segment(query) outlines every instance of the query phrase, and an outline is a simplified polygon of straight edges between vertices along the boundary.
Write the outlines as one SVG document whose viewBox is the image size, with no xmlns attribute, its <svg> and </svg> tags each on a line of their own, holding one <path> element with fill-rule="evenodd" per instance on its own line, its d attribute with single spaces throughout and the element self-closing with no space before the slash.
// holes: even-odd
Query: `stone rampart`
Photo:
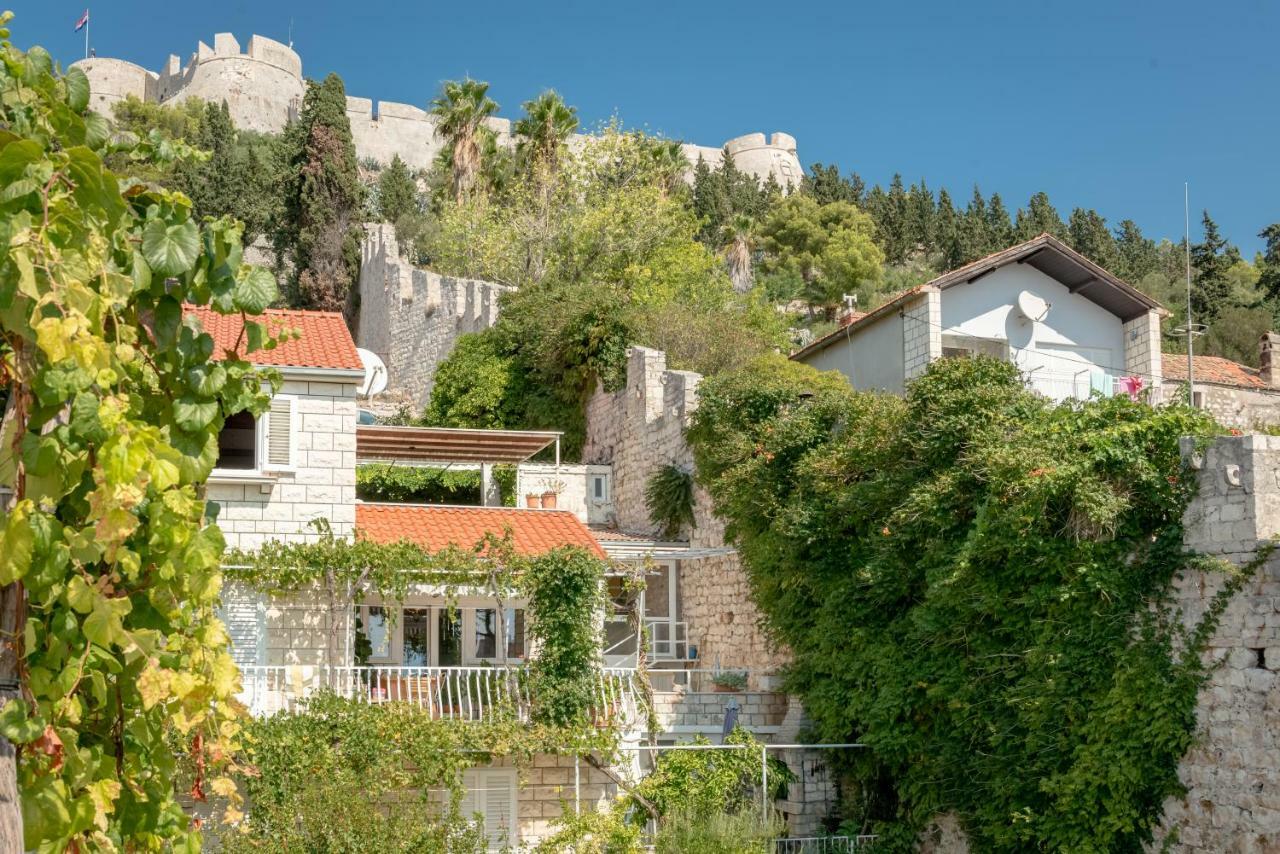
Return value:
<svg viewBox="0 0 1280 854">
<path fill-rule="evenodd" d="M 498 283 L 450 277 L 417 268 L 400 256 L 393 225 L 373 224 L 366 227 L 359 283 L 360 309 L 356 343 L 380 356 L 388 367 L 388 392 L 400 395 L 419 409 L 429 403 L 437 367 L 447 358 L 461 335 L 490 328 L 498 318 L 500 294 L 510 289 Z"/>
<path fill-rule="evenodd" d="M 159 73 L 117 59 L 93 58 L 74 63 L 89 76 L 94 108 L 109 114 L 112 103 L 130 95 L 146 100 L 167 103 L 193 97 L 216 103 L 226 102 L 236 127 L 275 133 L 299 115 L 305 88 L 300 56 L 288 45 L 254 34 L 243 52 L 234 34 L 218 33 L 211 47 L 201 41 L 185 66 L 177 55 L 171 55 Z M 388 164 L 397 155 L 412 168 L 425 169 L 431 166 L 442 147 L 433 118 L 422 108 L 406 104 L 360 98 L 348 98 L 348 113 L 358 157 Z M 725 144 L 738 167 L 764 180 L 771 175 L 783 187 L 798 186 L 802 172 L 793 136 L 776 132 L 769 139 L 758 133 L 737 138 Z M 700 157 L 715 168 L 722 161 L 722 148 L 685 144 L 681 146 L 692 169 Z M 510 119 L 494 117 L 487 122 L 503 147 L 513 145 Z M 578 144 L 587 137 L 577 134 L 571 143 Z"/>
</svg>

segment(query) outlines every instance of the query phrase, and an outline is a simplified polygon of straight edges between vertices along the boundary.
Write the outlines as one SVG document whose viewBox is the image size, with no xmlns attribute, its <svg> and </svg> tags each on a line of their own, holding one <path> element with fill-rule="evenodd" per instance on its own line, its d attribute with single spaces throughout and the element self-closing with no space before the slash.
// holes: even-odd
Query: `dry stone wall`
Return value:
<svg viewBox="0 0 1280 854">
<path fill-rule="evenodd" d="M 1269 390 L 1203 382 L 1196 380 L 1195 387 L 1198 407 L 1207 410 L 1217 421 L 1225 426 L 1245 431 L 1251 431 L 1263 426 L 1280 424 L 1280 390 Z M 1162 400 L 1169 401 L 1185 397 L 1186 382 L 1177 380 L 1165 380 L 1162 386 Z"/>
<path fill-rule="evenodd" d="M 358 345 L 377 354 L 388 367 L 389 393 L 398 394 L 419 409 L 429 402 L 438 366 L 447 358 L 461 335 L 487 329 L 497 321 L 500 295 L 510 288 L 493 282 L 444 276 L 415 267 L 401 257 L 393 225 L 373 224 L 366 227 L 359 283 L 360 313 L 356 337 Z"/>
</svg>

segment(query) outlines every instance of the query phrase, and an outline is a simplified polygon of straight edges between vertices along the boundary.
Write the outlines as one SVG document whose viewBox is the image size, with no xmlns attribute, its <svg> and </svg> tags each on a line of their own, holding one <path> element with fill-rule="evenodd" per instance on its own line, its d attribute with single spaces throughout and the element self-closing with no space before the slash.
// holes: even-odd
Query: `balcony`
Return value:
<svg viewBox="0 0 1280 854">
<path fill-rule="evenodd" d="M 534 698 L 530 697 L 528 671 L 523 667 L 489 667 L 467 666 L 437 667 L 290 665 L 254 665 L 241 667 L 242 690 L 238 697 L 255 717 L 304 710 L 306 699 L 322 691 L 370 704 L 405 703 L 428 711 L 433 719 L 484 721 L 514 718 L 527 723 Z M 596 702 L 591 715 L 597 725 L 614 724 L 630 726 L 639 719 L 634 670 L 608 667 L 599 673 Z"/>
</svg>

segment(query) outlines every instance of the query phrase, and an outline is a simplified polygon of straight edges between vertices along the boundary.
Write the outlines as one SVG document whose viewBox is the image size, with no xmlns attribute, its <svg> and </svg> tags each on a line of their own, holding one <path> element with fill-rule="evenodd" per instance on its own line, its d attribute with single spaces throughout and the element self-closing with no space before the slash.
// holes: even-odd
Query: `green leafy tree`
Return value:
<svg viewBox="0 0 1280 854">
<path fill-rule="evenodd" d="M 870 217 L 849 203 L 839 202 L 821 205 L 807 194 L 793 194 L 776 205 L 760 227 L 761 245 L 765 254 L 763 267 L 768 272 L 789 268 L 804 280 L 805 298 L 812 304 L 830 312 L 840 304 L 843 293 L 859 293 L 864 305 L 880 279 L 884 255 L 874 240 L 875 227 Z"/>
<path fill-rule="evenodd" d="M 706 245 L 718 251 L 725 228 L 737 216 L 744 216 L 758 222 L 768 212 L 771 202 L 770 192 L 753 176 L 739 170 L 726 149 L 719 167 L 713 170 L 700 158 L 695 170 L 691 198 L 692 209 L 701 222 L 697 238 Z"/>
<path fill-rule="evenodd" d="M 212 339 L 184 317 L 183 304 L 202 304 L 249 320 L 276 297 L 272 275 L 241 263 L 240 227 L 226 219 L 200 222 L 183 194 L 127 183 L 103 166 L 103 155 L 114 146 L 106 119 L 89 111 L 89 79 L 77 68 L 59 76 L 46 50 L 15 48 L 0 31 L 0 181 L 6 189 L 0 212 L 0 367 L 8 393 L 0 429 L 0 579 L 4 633 L 3 677 L 21 688 L 0 710 L 0 734 L 23 747 L 18 769 L 26 843 L 12 838 L 12 821 L 0 823 L 5 850 L 199 850 L 199 834 L 174 795 L 180 756 L 190 757 L 195 794 L 236 798 L 233 782 L 222 774 L 239 747 L 238 676 L 221 622 L 216 618 L 223 540 L 202 497 L 202 485 L 216 461 L 218 433 L 228 415 L 265 410 L 264 377 L 232 354 L 214 354 Z M 184 149 L 143 143 L 128 152 L 138 162 Z M 272 344 L 258 324 L 246 322 L 245 351 Z"/>
<path fill-rule="evenodd" d="M 1191 259 L 1194 273 L 1191 294 L 1191 305 L 1194 322 L 1212 324 L 1222 310 L 1227 307 L 1230 290 L 1228 271 L 1232 264 L 1226 239 L 1222 237 L 1216 224 L 1206 210 L 1203 214 L 1202 222 L 1204 234 L 1202 242 L 1191 245 Z"/>
<path fill-rule="evenodd" d="M 431 112 L 436 118 L 436 134 L 444 141 L 449 153 L 449 163 L 451 171 L 450 188 L 454 201 L 460 203 L 473 189 L 482 165 L 483 141 L 481 137 L 481 129 L 485 120 L 497 112 L 499 104 L 487 96 L 489 84 L 468 78 L 461 81 L 445 81 L 439 96 L 432 101 Z"/>
<path fill-rule="evenodd" d="M 291 252 L 294 270 L 291 303 L 297 307 L 339 311 L 352 309 L 353 287 L 358 277 L 362 233 L 359 221 L 363 195 L 346 108 L 345 88 L 340 77 L 331 73 L 321 83 L 309 82 L 299 122 L 288 130 L 287 143 L 292 152 L 290 163 L 291 180 L 287 192 L 284 217 L 275 239 L 280 258 Z"/>
<path fill-rule="evenodd" d="M 865 743 L 867 750 L 841 764 L 848 831 L 877 832 L 886 850 L 913 851 L 923 826 L 941 812 L 954 812 L 975 851 L 1143 851 L 1161 820 L 1163 802 L 1183 792 L 1177 766 L 1197 736 L 1196 698 L 1210 671 L 1202 656 L 1228 601 L 1266 561 L 1267 552 L 1225 577 L 1199 625 L 1185 628 L 1171 598 L 1178 578 L 1199 562 L 1183 548 L 1183 512 L 1197 491 L 1180 451 L 1181 436 L 1210 437 L 1219 429 L 1204 412 L 1177 405 L 1151 407 L 1121 396 L 1056 406 L 1027 391 L 1015 365 L 994 359 L 938 360 L 900 396 L 852 391 L 842 377 L 772 357 L 699 385 L 699 407 L 688 432 L 699 480 L 728 524 L 766 628 L 793 653 L 787 676 L 814 723 L 814 738 Z"/>
</svg>

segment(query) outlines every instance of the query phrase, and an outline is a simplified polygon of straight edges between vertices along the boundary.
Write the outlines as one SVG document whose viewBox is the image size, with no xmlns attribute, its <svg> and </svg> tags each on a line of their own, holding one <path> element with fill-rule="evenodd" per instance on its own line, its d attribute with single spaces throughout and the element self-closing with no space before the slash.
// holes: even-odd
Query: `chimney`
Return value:
<svg viewBox="0 0 1280 854">
<path fill-rule="evenodd" d="M 1260 344 L 1260 376 L 1263 382 L 1270 388 L 1280 388 L 1280 334 L 1273 332 L 1267 332 L 1262 336 Z"/>
</svg>

